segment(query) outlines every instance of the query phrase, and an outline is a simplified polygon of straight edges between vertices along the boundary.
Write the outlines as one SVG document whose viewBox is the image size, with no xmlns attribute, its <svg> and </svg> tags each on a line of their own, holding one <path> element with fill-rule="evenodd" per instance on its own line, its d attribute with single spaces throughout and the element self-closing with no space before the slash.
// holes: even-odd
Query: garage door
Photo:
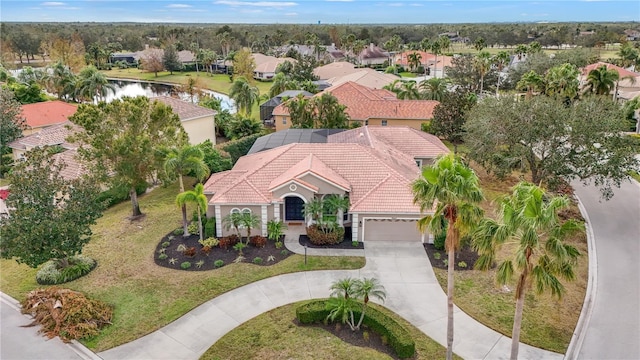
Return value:
<svg viewBox="0 0 640 360">
<path fill-rule="evenodd" d="M 404 241 L 421 241 L 422 237 L 417 228 L 417 220 L 411 220 L 407 219 L 403 220 L 381 219 L 366 219 L 364 226 L 364 241 L 387 241 L 391 240 Z"/>
</svg>

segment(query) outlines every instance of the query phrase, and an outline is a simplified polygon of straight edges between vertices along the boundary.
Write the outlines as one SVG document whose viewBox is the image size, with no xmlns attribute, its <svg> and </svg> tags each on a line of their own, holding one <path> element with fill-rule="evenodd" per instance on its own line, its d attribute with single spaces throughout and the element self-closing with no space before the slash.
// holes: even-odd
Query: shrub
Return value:
<svg viewBox="0 0 640 360">
<path fill-rule="evenodd" d="M 188 225 L 188 230 L 189 234 L 194 235 L 199 235 L 199 225 L 197 221 L 195 222 L 193 222 Z"/>
<path fill-rule="evenodd" d="M 262 135 L 260 134 L 252 134 L 254 135 L 247 136 L 237 140 L 230 141 L 224 144 L 223 149 L 226 152 L 230 155 L 233 164 L 235 164 L 239 158 L 247 154 L 250 149 L 253 145 L 256 140 Z"/>
<path fill-rule="evenodd" d="M 68 258 L 68 266 L 62 267 L 61 261 L 56 259 L 51 260 L 45 263 L 37 273 L 36 278 L 37 283 L 43 285 L 52 285 L 59 284 L 71 281 L 81 277 L 85 275 L 95 268 L 96 264 L 95 260 L 82 255 L 77 255 Z"/>
<path fill-rule="evenodd" d="M 196 266 L 198 269 L 202 267 L 204 265 L 205 261 L 204 260 L 200 260 L 196 262 Z"/>
<path fill-rule="evenodd" d="M 458 267 L 462 268 L 466 268 L 468 266 L 466 262 L 462 261 L 461 260 L 458 264 Z"/>
<path fill-rule="evenodd" d="M 283 242 L 281 241 L 276 241 L 275 244 L 276 249 L 281 249 L 283 245 Z"/>
<path fill-rule="evenodd" d="M 197 251 L 195 247 L 188 247 L 183 253 L 184 256 L 192 257 L 196 255 Z"/>
<path fill-rule="evenodd" d="M 186 261 L 182 263 L 181 263 L 180 267 L 185 270 L 190 268 L 191 267 L 191 263 L 187 261 Z"/>
<path fill-rule="evenodd" d="M 197 241 L 204 247 L 205 246 L 207 246 L 211 248 L 218 246 L 219 242 L 219 240 L 213 237 L 211 237 L 201 240 Z"/>
<path fill-rule="evenodd" d="M 160 260 L 164 260 L 168 258 L 168 255 L 164 253 L 163 253 L 159 255 L 158 258 Z"/>
<path fill-rule="evenodd" d="M 162 248 L 166 248 L 170 246 L 170 242 L 166 241 L 167 242 L 164 242 L 161 244 Z"/>
<path fill-rule="evenodd" d="M 446 231 L 444 231 L 434 236 L 434 245 L 435 249 L 440 250 L 444 250 L 445 248 L 446 235 Z"/>
<path fill-rule="evenodd" d="M 176 228 L 173 232 L 174 235 L 183 235 L 184 232 L 183 227 L 178 227 L 180 228 Z"/>
<path fill-rule="evenodd" d="M 267 243 L 267 238 L 266 238 L 262 236 L 258 235 L 250 238 L 250 244 L 254 246 L 254 247 L 263 248 Z"/>
<path fill-rule="evenodd" d="M 415 343 L 411 337 L 409 332 L 394 320 L 383 313 L 369 306 L 366 311 L 363 323 L 365 325 L 382 337 L 386 338 L 390 347 L 394 350 L 399 358 L 407 358 L 412 357 L 415 353 Z M 328 316 L 330 311 L 326 307 L 326 300 L 317 300 L 300 306 L 296 310 L 296 317 L 302 324 L 309 324 L 323 322 Z M 359 318 L 361 314 L 357 309 L 354 313 L 354 318 Z"/>
<path fill-rule="evenodd" d="M 210 238 L 215 237 L 216 231 L 216 219 L 214 218 L 209 218 L 204 226 L 204 236 L 208 238 Z"/>
<path fill-rule="evenodd" d="M 237 235 L 233 235 L 225 237 L 219 239 L 219 247 L 225 249 L 227 249 L 234 246 L 238 243 L 238 239 Z"/>
<path fill-rule="evenodd" d="M 111 323 L 113 311 L 110 306 L 100 301 L 86 298 L 82 293 L 56 287 L 51 287 L 46 289 L 37 289 L 30 292 L 21 304 L 23 313 L 32 315 L 34 319 L 32 325 L 37 324 L 43 325 L 41 331 L 49 338 L 59 336 L 64 342 L 98 335 L 100 329 Z M 57 302 L 65 305 L 61 307 L 56 307 Z"/>
<path fill-rule="evenodd" d="M 110 207 L 117 204 L 129 199 L 129 188 L 126 186 L 119 185 L 121 186 L 115 186 L 99 194 L 95 202 L 101 202 L 105 203 L 107 207 Z M 135 188 L 138 195 L 139 195 L 145 192 L 147 188 L 147 184 L 142 184 Z"/>
<path fill-rule="evenodd" d="M 433 255 L 434 259 L 436 260 L 440 260 L 441 258 L 441 253 L 437 252 L 436 251 Z"/>
<path fill-rule="evenodd" d="M 284 256 L 285 256 L 289 254 L 289 251 L 285 249 L 284 249 L 279 253 Z"/>
<path fill-rule="evenodd" d="M 255 257 L 252 262 L 255 264 L 261 264 L 263 263 L 263 259 L 260 257 Z"/>
<path fill-rule="evenodd" d="M 217 268 L 219 268 L 223 266 L 224 265 L 224 261 L 220 259 L 219 259 L 215 261 L 214 262 L 214 266 Z"/>
<path fill-rule="evenodd" d="M 341 243 L 344 239 L 344 235 L 345 231 L 344 227 L 337 227 L 334 231 L 326 232 L 320 230 L 315 224 L 307 227 L 307 235 L 311 243 L 315 245 L 331 245 Z"/>
<path fill-rule="evenodd" d="M 358 247 L 359 246 L 359 242 L 357 240 L 353 240 L 352 242 L 352 246 L 354 247 Z"/>
<path fill-rule="evenodd" d="M 209 246 L 204 246 L 201 248 L 201 252 L 206 255 L 207 255 L 211 252 L 212 248 Z"/>
</svg>

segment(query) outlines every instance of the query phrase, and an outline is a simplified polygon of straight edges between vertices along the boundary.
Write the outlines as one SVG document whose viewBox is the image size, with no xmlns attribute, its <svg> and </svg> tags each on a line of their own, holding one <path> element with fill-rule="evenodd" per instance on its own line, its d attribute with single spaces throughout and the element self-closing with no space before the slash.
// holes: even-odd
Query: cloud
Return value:
<svg viewBox="0 0 640 360">
<path fill-rule="evenodd" d="M 187 4 L 170 4 L 165 7 L 169 8 L 180 9 L 192 8 L 192 6 Z"/>
<path fill-rule="evenodd" d="M 215 1 L 214 4 L 234 6 L 242 6 L 265 7 L 289 7 L 296 6 L 299 4 L 295 2 L 289 2 L 267 1 L 246 1 L 224 0 Z"/>
<path fill-rule="evenodd" d="M 410 6 L 417 7 L 421 7 L 425 5 L 418 3 L 417 3 L 411 3 Z"/>
<path fill-rule="evenodd" d="M 388 6 L 395 7 L 401 7 L 405 5 L 402 3 L 389 3 Z"/>
<path fill-rule="evenodd" d="M 298 16 L 298 13 L 294 12 L 291 12 L 283 14 L 286 16 L 293 16 L 291 17 L 295 16 Z"/>
<path fill-rule="evenodd" d="M 40 4 L 43 6 L 65 6 L 66 4 L 67 3 L 59 2 L 44 2 Z"/>
</svg>

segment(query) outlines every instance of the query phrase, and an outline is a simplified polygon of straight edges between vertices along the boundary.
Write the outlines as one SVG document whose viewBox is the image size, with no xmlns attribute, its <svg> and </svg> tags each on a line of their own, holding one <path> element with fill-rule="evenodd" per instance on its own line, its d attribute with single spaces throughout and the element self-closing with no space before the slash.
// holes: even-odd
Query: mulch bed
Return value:
<svg viewBox="0 0 640 360">
<path fill-rule="evenodd" d="M 383 342 L 381 336 L 375 332 L 369 329 L 365 325 L 361 325 L 361 330 L 357 331 L 352 331 L 347 324 L 328 324 L 326 325 L 322 323 L 307 325 L 300 324 L 297 319 L 294 319 L 294 323 L 298 326 L 312 326 L 321 328 L 331 333 L 343 341 L 352 345 L 362 347 L 367 347 L 388 355 L 395 360 L 399 359 L 394 351 L 387 345 Z M 364 332 L 368 332 L 368 339 L 365 339 Z"/>
<path fill-rule="evenodd" d="M 464 247 L 455 254 L 456 261 L 454 265 L 455 270 L 473 270 L 474 265 L 479 256 L 474 250 L 469 247 Z M 443 250 L 436 250 L 433 244 L 426 244 L 425 242 L 424 247 L 426 252 L 433 267 L 446 270 L 448 269 L 446 261 L 448 259 L 447 252 Z M 459 266 L 460 262 L 466 263 L 466 266 Z M 436 259 L 436 253 L 440 254 L 440 259 Z"/>
<path fill-rule="evenodd" d="M 329 245 L 316 245 L 311 243 L 307 235 L 300 235 L 299 240 L 300 245 L 305 246 L 309 248 L 318 248 L 341 249 L 364 249 L 364 242 L 358 242 L 356 247 L 352 241 L 345 236 L 345 239 L 341 242 L 337 244 Z"/>
<path fill-rule="evenodd" d="M 238 252 L 232 248 L 224 249 L 215 246 L 207 255 L 201 251 L 202 246 L 198 243 L 199 235 L 191 235 L 185 238 L 181 235 L 175 235 L 171 232 L 162 238 L 158 244 L 154 256 L 154 260 L 157 265 L 164 267 L 178 270 L 195 271 L 203 271 L 216 269 L 214 262 L 217 260 L 222 260 L 225 266 L 233 263 L 238 257 Z M 259 248 L 249 245 L 243 249 L 244 263 L 253 263 L 260 266 L 269 266 L 277 263 L 289 257 L 292 253 L 284 248 L 276 249 L 273 241 L 267 241 L 267 245 L 262 248 Z M 195 247 L 197 253 L 193 256 L 187 256 L 181 251 L 177 251 L 177 247 L 182 243 L 188 248 Z M 167 259 L 160 259 L 163 249 L 162 244 L 167 241 L 171 244 L 163 252 L 167 255 Z M 191 262 L 191 267 L 187 269 L 182 269 L 180 265 L 184 262 Z M 262 263 L 258 264 L 253 262 L 256 257 L 262 258 Z M 267 260 L 273 255 L 273 261 Z"/>
</svg>

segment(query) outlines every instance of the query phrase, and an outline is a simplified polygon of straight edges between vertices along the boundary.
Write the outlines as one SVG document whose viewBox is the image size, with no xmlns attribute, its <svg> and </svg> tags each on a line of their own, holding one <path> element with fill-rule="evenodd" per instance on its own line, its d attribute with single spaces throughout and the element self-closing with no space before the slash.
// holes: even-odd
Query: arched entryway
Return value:
<svg viewBox="0 0 640 360">
<path fill-rule="evenodd" d="M 295 196 L 287 196 L 284 200 L 284 221 L 303 221 L 305 220 L 303 211 L 305 202 L 301 197 Z"/>
</svg>

